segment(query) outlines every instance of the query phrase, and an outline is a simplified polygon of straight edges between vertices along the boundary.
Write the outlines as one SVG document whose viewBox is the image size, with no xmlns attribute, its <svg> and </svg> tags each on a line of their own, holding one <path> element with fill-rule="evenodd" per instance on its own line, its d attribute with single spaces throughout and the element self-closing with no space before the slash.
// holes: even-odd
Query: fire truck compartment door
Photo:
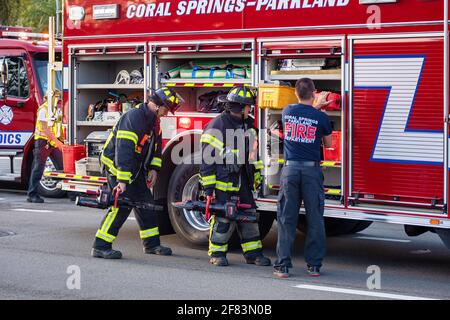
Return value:
<svg viewBox="0 0 450 320">
<path fill-rule="evenodd" d="M 260 54 L 263 56 L 328 56 L 334 55 L 339 56 L 342 52 L 342 40 L 309 40 L 275 41 L 263 41 Z"/>
<path fill-rule="evenodd" d="M 443 39 L 439 37 L 428 36 L 413 38 L 409 37 L 386 39 L 351 39 L 352 52 L 351 63 L 353 70 L 351 93 L 349 151 L 350 163 L 350 199 L 365 203 L 383 203 L 396 206 L 442 208 L 444 195 L 444 163 L 443 78 Z"/>
<path fill-rule="evenodd" d="M 252 40 L 240 40 L 233 41 L 211 42 L 201 42 L 201 41 L 194 43 L 187 42 L 183 43 L 167 43 L 151 44 L 150 46 L 152 54 L 216 54 L 214 53 L 221 54 L 228 52 L 231 53 L 252 52 Z"/>
</svg>

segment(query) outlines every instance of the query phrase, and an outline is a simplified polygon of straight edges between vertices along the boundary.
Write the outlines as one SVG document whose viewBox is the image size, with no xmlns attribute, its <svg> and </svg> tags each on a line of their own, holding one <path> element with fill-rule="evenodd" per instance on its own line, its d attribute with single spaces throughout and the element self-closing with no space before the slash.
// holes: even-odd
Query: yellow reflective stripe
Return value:
<svg viewBox="0 0 450 320">
<path fill-rule="evenodd" d="M 111 132 L 108 137 L 108 138 L 105 143 L 104 148 L 105 149 L 108 145 L 110 141 L 111 141 L 114 136 L 113 132 Z"/>
<path fill-rule="evenodd" d="M 283 159 L 278 159 L 278 163 L 280 164 L 284 164 L 285 162 L 285 160 Z"/>
<path fill-rule="evenodd" d="M 134 132 L 122 130 L 118 130 L 117 135 L 117 139 L 127 139 L 133 141 L 135 145 L 136 144 L 138 143 L 138 136 Z"/>
<path fill-rule="evenodd" d="M 118 180 L 122 180 L 129 181 L 131 184 L 131 180 L 132 174 L 131 172 L 128 172 L 117 170 L 117 174 L 116 176 Z"/>
<path fill-rule="evenodd" d="M 156 157 L 154 158 L 153 158 L 150 165 L 158 167 L 162 167 L 162 159 L 157 157 Z"/>
<path fill-rule="evenodd" d="M 261 160 L 257 161 L 254 163 L 254 165 L 256 170 L 260 170 L 264 168 L 263 161 Z"/>
<path fill-rule="evenodd" d="M 216 245 L 211 242 L 210 242 L 209 246 L 209 250 L 208 253 L 211 257 L 212 253 L 219 252 L 227 252 L 228 250 L 228 244 L 224 245 Z"/>
<path fill-rule="evenodd" d="M 235 191 L 237 192 L 241 189 L 238 187 L 233 186 L 232 182 L 228 182 L 228 183 L 221 181 L 216 181 L 216 189 L 217 189 L 224 192 Z"/>
<path fill-rule="evenodd" d="M 155 228 L 149 229 L 140 231 L 140 235 L 141 239 L 145 239 L 151 237 L 157 236 L 161 233 L 159 233 L 159 228 L 157 227 Z"/>
<path fill-rule="evenodd" d="M 100 230 L 98 230 L 96 234 L 96 237 L 101 239 L 109 243 L 112 243 L 116 238 L 116 237 L 109 234 L 105 233 Z"/>
<path fill-rule="evenodd" d="M 100 229 L 104 234 L 108 234 L 108 232 L 110 228 L 118 213 L 119 208 L 111 208 L 105 220 Z"/>
<path fill-rule="evenodd" d="M 255 241 L 244 243 L 241 244 L 244 254 L 245 253 L 249 251 L 260 249 L 262 249 L 262 243 L 259 239 L 258 241 Z"/>
<path fill-rule="evenodd" d="M 117 175 L 117 170 L 114 165 L 114 163 L 111 159 L 107 158 L 102 152 L 101 160 L 103 164 L 104 163 L 107 166 L 109 171 L 115 176 Z"/>
<path fill-rule="evenodd" d="M 203 143 L 207 143 L 218 149 L 222 150 L 224 146 L 223 142 L 222 142 L 213 136 L 208 134 L 202 134 L 200 142 Z"/>
<path fill-rule="evenodd" d="M 212 176 L 200 177 L 200 181 L 203 186 L 213 185 L 216 184 L 216 175 L 210 175 Z"/>
</svg>

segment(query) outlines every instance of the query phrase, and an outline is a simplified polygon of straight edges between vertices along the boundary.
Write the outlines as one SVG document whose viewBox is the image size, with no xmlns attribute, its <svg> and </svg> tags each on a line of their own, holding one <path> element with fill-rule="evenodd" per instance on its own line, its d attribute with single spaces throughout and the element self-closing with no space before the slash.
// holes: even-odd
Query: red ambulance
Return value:
<svg viewBox="0 0 450 320">
<path fill-rule="evenodd" d="M 34 140 L 33 135 L 37 109 L 43 101 L 44 96 L 47 89 L 48 35 L 32 33 L 32 28 L 0 26 L 0 65 L 2 72 L 2 78 L 0 82 L 0 181 L 18 182 L 27 185 L 33 159 Z M 57 186 L 57 182 L 49 178 L 43 178 L 39 187 L 39 192 L 45 196 L 58 197 L 64 193 Z M 49 159 L 49 170 L 53 167 Z M 60 54 L 61 48 L 56 49 Z M 61 83 L 60 77 L 57 82 Z"/>
</svg>

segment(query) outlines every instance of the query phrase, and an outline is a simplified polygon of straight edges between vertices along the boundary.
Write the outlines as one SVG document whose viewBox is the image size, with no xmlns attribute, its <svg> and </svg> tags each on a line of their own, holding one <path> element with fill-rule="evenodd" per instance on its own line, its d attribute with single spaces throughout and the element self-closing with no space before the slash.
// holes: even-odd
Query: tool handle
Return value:
<svg viewBox="0 0 450 320">
<path fill-rule="evenodd" d="M 207 197 L 207 198 L 205 210 L 205 217 L 207 221 L 209 221 L 211 217 L 210 206 L 213 201 L 213 199 L 214 199 L 212 195 L 208 196 Z"/>
<path fill-rule="evenodd" d="M 117 209 L 119 204 L 119 197 L 121 193 L 120 189 L 116 189 L 116 191 L 114 195 L 114 208 Z"/>
</svg>

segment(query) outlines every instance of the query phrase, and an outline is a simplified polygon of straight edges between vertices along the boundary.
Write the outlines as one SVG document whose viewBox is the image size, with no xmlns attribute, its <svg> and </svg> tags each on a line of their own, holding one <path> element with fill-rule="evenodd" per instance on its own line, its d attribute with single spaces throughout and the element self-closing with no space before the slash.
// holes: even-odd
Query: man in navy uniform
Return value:
<svg viewBox="0 0 450 320">
<path fill-rule="evenodd" d="M 296 94 L 300 104 L 288 106 L 283 112 L 282 118 L 284 133 L 284 151 L 285 165 L 282 170 L 281 181 L 281 189 L 279 194 L 277 223 L 278 227 L 278 235 L 277 254 L 278 258 L 274 264 L 274 275 L 279 278 L 289 278 L 289 268 L 292 268 L 291 255 L 294 243 L 300 207 L 303 200 L 306 212 L 307 230 L 305 249 L 305 258 L 309 274 L 313 276 L 319 276 L 323 258 L 326 252 L 326 239 L 323 216 L 324 212 L 324 201 L 325 197 L 323 185 L 324 177 L 320 166 L 321 158 L 321 142 L 323 141 L 326 147 L 330 147 L 332 142 L 332 127 L 328 116 L 320 110 L 326 103 L 323 98 L 314 106 L 315 85 L 311 79 L 305 78 L 296 81 Z"/>
</svg>

